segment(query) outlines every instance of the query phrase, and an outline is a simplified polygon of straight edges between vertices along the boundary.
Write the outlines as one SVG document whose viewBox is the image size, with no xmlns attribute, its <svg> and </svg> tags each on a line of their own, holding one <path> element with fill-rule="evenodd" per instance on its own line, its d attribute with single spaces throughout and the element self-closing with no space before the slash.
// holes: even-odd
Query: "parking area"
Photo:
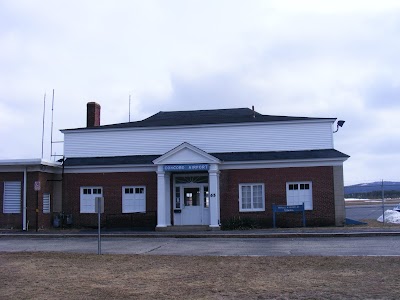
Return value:
<svg viewBox="0 0 400 300">
<path fill-rule="evenodd" d="M 352 219 L 355 220 L 375 220 L 382 215 L 384 211 L 388 210 L 392 210 L 396 205 L 397 207 L 397 203 L 395 203 L 385 204 L 383 208 L 382 205 L 378 200 L 377 203 L 373 204 L 353 205 L 347 205 L 346 208 L 346 218 Z"/>
</svg>

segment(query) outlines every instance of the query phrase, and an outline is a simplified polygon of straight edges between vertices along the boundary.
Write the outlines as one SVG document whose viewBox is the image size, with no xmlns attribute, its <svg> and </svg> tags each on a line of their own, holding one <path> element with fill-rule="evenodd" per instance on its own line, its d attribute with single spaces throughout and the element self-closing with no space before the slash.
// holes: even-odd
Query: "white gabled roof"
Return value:
<svg viewBox="0 0 400 300">
<path fill-rule="evenodd" d="M 180 145 L 172 149 L 164 154 L 153 161 L 153 163 L 157 165 L 164 164 L 180 164 L 203 163 L 220 163 L 219 159 L 192 145 L 186 142 L 185 142 Z"/>
</svg>

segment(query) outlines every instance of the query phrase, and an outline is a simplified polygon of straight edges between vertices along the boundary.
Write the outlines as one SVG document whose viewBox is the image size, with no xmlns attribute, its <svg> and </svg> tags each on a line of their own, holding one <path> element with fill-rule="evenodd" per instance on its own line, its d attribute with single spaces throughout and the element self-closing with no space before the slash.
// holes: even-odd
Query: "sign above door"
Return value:
<svg viewBox="0 0 400 300">
<path fill-rule="evenodd" d="M 163 168 L 164 171 L 173 171 L 177 172 L 188 171 L 208 171 L 209 169 L 209 164 L 181 164 L 177 165 L 164 165 Z"/>
</svg>

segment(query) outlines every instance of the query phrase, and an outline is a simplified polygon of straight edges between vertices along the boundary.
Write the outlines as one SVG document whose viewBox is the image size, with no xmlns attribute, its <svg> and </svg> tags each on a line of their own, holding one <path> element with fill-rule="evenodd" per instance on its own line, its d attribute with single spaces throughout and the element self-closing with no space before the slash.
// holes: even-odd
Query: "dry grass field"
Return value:
<svg viewBox="0 0 400 300">
<path fill-rule="evenodd" d="M 52 253 L 0 253 L 0 299 L 7 299 L 399 299 L 400 291 L 400 258 L 396 257 L 199 257 L 128 255 L 101 255 Z"/>
</svg>

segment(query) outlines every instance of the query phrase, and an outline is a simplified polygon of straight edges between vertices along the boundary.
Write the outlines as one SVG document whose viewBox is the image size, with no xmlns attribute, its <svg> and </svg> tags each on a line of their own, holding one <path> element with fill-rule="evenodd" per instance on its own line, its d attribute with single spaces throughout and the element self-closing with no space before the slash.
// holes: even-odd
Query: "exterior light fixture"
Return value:
<svg viewBox="0 0 400 300">
<path fill-rule="evenodd" d="M 339 127 L 343 127 L 343 126 L 345 122 L 344 120 L 340 120 L 338 121 L 337 122 L 337 129 L 334 131 L 332 132 L 335 133 L 339 130 Z"/>
</svg>

